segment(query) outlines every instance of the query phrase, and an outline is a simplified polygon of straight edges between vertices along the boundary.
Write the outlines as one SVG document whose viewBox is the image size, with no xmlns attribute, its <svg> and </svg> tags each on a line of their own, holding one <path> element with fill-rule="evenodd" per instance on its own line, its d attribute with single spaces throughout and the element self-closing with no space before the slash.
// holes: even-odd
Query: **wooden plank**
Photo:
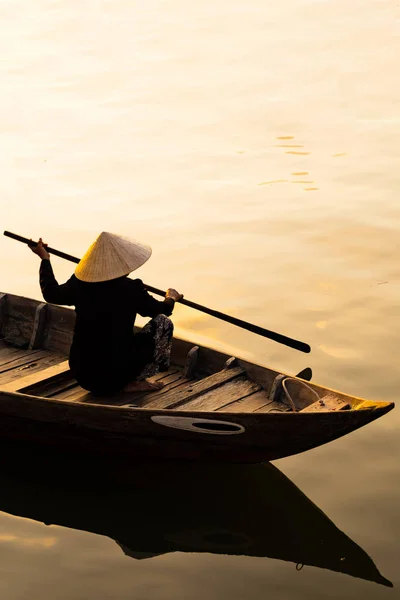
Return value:
<svg viewBox="0 0 400 600">
<path fill-rule="evenodd" d="M 173 390 L 146 404 L 146 408 L 157 409 L 173 408 L 182 404 L 216 388 L 244 374 L 244 371 L 240 368 L 234 368 L 220 371 L 195 383 L 189 383 L 181 389 L 177 391 Z"/>
<path fill-rule="evenodd" d="M 15 381 L 29 374 L 37 373 L 53 365 L 59 364 L 60 362 L 64 361 L 65 356 L 55 355 L 51 353 L 46 353 L 48 355 L 34 361 L 4 372 L 0 374 L 0 389 L 6 384 L 12 381 Z"/>
<path fill-rule="evenodd" d="M 131 393 L 121 392 L 108 396 L 101 397 L 94 395 L 86 390 L 84 390 L 79 394 L 73 394 L 73 400 L 78 401 L 83 403 L 87 402 L 101 405 L 124 406 L 128 407 L 133 406 L 138 407 L 136 406 L 144 407 L 147 401 L 159 396 L 162 394 L 186 384 L 190 380 L 182 378 L 182 372 L 180 371 L 167 376 L 168 377 L 161 378 L 165 385 L 165 387 L 158 391 L 154 392 L 147 392 Z M 148 379 L 150 381 L 155 381 L 160 380 L 160 373 L 159 374 Z"/>
<path fill-rule="evenodd" d="M 218 387 L 207 393 L 205 393 L 190 401 L 180 404 L 179 410 L 198 411 L 210 411 L 217 410 L 229 404 L 260 390 L 260 385 L 245 378 L 237 378 Z"/>
<path fill-rule="evenodd" d="M 102 397 L 96 396 L 78 385 L 76 382 L 74 386 L 67 382 L 65 389 L 62 389 L 54 395 L 57 399 L 63 399 L 72 401 L 86 403 L 84 402 L 95 403 L 101 405 L 114 405 L 129 406 L 129 400 L 135 402 L 147 394 L 143 392 L 138 394 L 118 393 L 114 395 Z M 159 373 L 148 379 L 151 381 L 156 381 L 161 380 L 170 385 L 179 385 L 179 380 L 182 375 L 182 371 L 177 369 L 176 367 L 172 367 L 166 372 Z"/>
<path fill-rule="evenodd" d="M 33 384 L 24 388 L 24 393 L 28 393 L 43 397 L 49 397 L 58 391 L 64 391 L 67 387 L 71 388 L 73 384 L 77 383 L 71 372 L 67 370 L 51 377 Z"/>
<path fill-rule="evenodd" d="M 148 381 L 153 382 L 159 382 L 164 384 L 164 387 L 160 391 L 164 390 L 170 385 L 177 384 L 177 382 L 181 381 L 183 377 L 183 371 L 175 371 L 175 372 L 165 374 L 161 378 L 159 373 L 158 376 L 154 376 L 153 378 L 149 378 Z M 148 392 L 144 394 L 140 392 L 140 396 L 148 394 Z"/>
<path fill-rule="evenodd" d="M 76 318 L 76 314 L 74 310 L 68 307 L 65 307 L 52 304 L 47 304 L 47 321 L 49 329 L 54 329 L 68 333 L 73 333 Z"/>
<path fill-rule="evenodd" d="M 0 364 L 0 374 L 7 372 L 7 371 L 22 367 L 29 364 L 33 363 L 43 357 L 52 355 L 50 352 L 46 351 L 35 350 L 31 351 L 23 350 L 18 350 L 18 352 L 13 355 L 9 356 L 9 360 Z"/>
<path fill-rule="evenodd" d="M 173 381 L 167 383 L 161 390 L 153 392 L 147 392 L 145 395 L 138 399 L 133 398 L 127 406 L 138 406 L 141 408 L 147 408 L 147 405 L 160 398 L 168 392 L 173 391 L 178 392 L 182 387 L 193 383 L 193 379 L 185 378 L 181 372 L 179 377 Z"/>
<path fill-rule="evenodd" d="M 73 388 L 69 388 L 63 392 L 57 394 L 56 399 L 59 400 L 66 400 L 72 402 L 79 402 L 82 396 L 90 394 L 89 392 L 77 384 Z"/>
<path fill-rule="evenodd" d="M 278 401 L 272 401 L 267 404 L 259 409 L 253 411 L 253 414 L 257 415 L 259 413 L 266 413 L 271 412 L 278 413 L 293 412 L 292 409 L 282 402 Z"/>
<path fill-rule="evenodd" d="M 218 411 L 231 412 L 237 413 L 246 412 L 253 412 L 263 407 L 272 402 L 268 397 L 267 393 L 263 390 L 254 393 L 225 406 L 218 409 Z"/>
<path fill-rule="evenodd" d="M 0 358 L 0 366 L 6 365 L 8 363 L 26 354 L 26 350 L 21 350 L 21 349 L 10 346 L 5 346 L 1 349 Z"/>
<path fill-rule="evenodd" d="M 68 355 L 71 347 L 73 336 L 72 332 L 65 332 L 60 330 L 49 328 L 47 323 L 44 335 L 43 348 L 50 350 L 54 352 L 59 352 L 63 354 Z"/>
<path fill-rule="evenodd" d="M 171 365 L 167 371 L 165 371 L 159 372 L 152 376 L 152 377 L 148 378 L 149 381 L 157 381 L 166 379 L 172 376 L 182 374 L 182 369 L 174 365 Z"/>
<path fill-rule="evenodd" d="M 59 364 L 40 371 L 37 373 L 28 375 L 25 377 L 1 386 L 1 391 L 8 392 L 22 391 L 27 392 L 34 386 L 45 381 L 69 372 L 69 366 L 68 361 L 64 361 Z"/>
<path fill-rule="evenodd" d="M 332 394 L 327 394 L 326 396 L 304 408 L 300 412 L 308 412 L 331 411 L 345 410 L 351 408 L 350 403 L 343 400 L 337 397 Z"/>
<path fill-rule="evenodd" d="M 68 392 L 76 391 L 77 381 L 72 376 L 72 374 L 65 374 L 65 376 L 61 376 L 55 380 L 51 382 L 43 384 L 43 386 L 36 388 L 36 394 L 48 398 L 57 398 L 58 400 L 60 394 L 64 394 Z"/>
<path fill-rule="evenodd" d="M 43 337 L 44 332 L 44 328 L 46 317 L 47 303 L 40 303 L 37 307 L 31 336 L 29 344 L 29 350 L 40 347 Z"/>
<path fill-rule="evenodd" d="M 101 405 L 114 405 L 129 406 L 128 401 L 129 399 L 132 403 L 132 397 L 134 396 L 136 402 L 136 396 L 143 397 L 144 393 L 136 394 L 118 393 L 114 395 L 102 397 L 96 396 L 76 383 L 66 381 L 64 389 L 60 385 L 60 389 L 51 397 L 75 402 L 90 403 L 95 403 Z M 175 382 L 180 378 L 182 372 L 175 367 L 171 367 L 167 372 L 159 373 L 148 380 L 153 381 L 162 380 L 168 383 Z"/>
</svg>

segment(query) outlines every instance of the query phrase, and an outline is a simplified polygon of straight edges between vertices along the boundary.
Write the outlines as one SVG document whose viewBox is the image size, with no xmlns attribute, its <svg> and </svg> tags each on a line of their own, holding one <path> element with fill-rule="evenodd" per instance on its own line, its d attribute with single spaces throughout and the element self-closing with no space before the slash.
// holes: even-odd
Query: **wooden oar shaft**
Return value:
<svg viewBox="0 0 400 600">
<path fill-rule="evenodd" d="M 266 329 L 256 325 L 215 310 L 206 307 L 183 298 L 180 303 L 237 326 L 252 332 L 297 349 L 307 353 L 310 352 L 310 347 L 306 344 L 283 335 Z M 146 285 L 147 290 L 153 293 L 161 295 L 165 295 L 166 293 L 150 286 Z"/>
<path fill-rule="evenodd" d="M 46 250 L 50 253 L 61 258 L 68 260 L 77 264 L 81 261 L 78 258 L 48 246 L 46 246 Z M 28 245 L 29 246 L 33 247 L 37 246 L 37 242 L 7 231 L 4 231 L 4 235 L 13 239 L 19 241 Z"/>
<path fill-rule="evenodd" d="M 309 345 L 305 343 L 286 336 L 261 327 L 231 316 L 185 299 L 184 297 L 179 303 L 237 326 L 290 347 L 308 354 L 311 350 Z M 73 256 L 50 247 L 46 246 L 47 252 L 75 263 L 79 263 L 81 260 Z M 37 242 L 4 230 L 4 235 L 33 247 L 37 246 Z M 164 297 L 166 292 L 145 284 L 146 289 L 153 293 Z"/>
</svg>

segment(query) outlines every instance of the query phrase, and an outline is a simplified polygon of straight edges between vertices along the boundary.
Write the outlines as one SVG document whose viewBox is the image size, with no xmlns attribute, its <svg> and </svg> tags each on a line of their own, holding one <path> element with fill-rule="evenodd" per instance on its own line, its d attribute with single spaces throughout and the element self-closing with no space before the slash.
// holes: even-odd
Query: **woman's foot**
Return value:
<svg viewBox="0 0 400 600">
<path fill-rule="evenodd" d="M 136 381 L 129 382 L 123 389 L 124 392 L 130 392 L 153 391 L 157 391 L 163 388 L 164 384 L 160 382 L 151 382 L 145 379 L 144 380 Z"/>
</svg>

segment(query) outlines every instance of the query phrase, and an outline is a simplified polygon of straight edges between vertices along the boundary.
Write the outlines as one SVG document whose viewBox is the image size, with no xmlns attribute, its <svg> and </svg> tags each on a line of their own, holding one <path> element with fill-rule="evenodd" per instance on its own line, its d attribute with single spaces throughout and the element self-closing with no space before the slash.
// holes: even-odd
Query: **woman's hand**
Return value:
<svg viewBox="0 0 400 600">
<path fill-rule="evenodd" d="M 39 241 L 35 247 L 29 246 L 32 251 L 33 252 L 38 255 L 41 259 L 45 259 L 50 260 L 50 255 L 47 250 L 46 248 L 47 244 L 43 244 L 42 239 L 43 238 L 39 238 Z"/>
<path fill-rule="evenodd" d="M 175 301 L 176 302 L 182 299 L 183 297 L 183 295 L 177 292 L 175 289 L 170 288 L 166 291 L 165 298 L 167 299 L 171 299 Z"/>
</svg>

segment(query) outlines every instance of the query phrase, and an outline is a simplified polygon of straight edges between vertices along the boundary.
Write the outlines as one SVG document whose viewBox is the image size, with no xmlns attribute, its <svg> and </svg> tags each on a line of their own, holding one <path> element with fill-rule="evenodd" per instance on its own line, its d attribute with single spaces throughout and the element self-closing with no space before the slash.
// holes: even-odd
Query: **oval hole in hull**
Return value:
<svg viewBox="0 0 400 600">
<path fill-rule="evenodd" d="M 209 431 L 211 430 L 218 432 L 234 433 L 240 431 L 240 426 L 233 423 L 232 424 L 224 423 L 200 422 L 193 423 L 193 427 L 200 429 L 205 429 Z"/>
<path fill-rule="evenodd" d="M 177 429 L 199 433 L 219 435 L 232 435 L 244 433 L 245 429 L 242 425 L 233 422 L 187 417 L 180 417 L 159 415 L 151 417 L 152 421 L 158 424 Z"/>
</svg>

